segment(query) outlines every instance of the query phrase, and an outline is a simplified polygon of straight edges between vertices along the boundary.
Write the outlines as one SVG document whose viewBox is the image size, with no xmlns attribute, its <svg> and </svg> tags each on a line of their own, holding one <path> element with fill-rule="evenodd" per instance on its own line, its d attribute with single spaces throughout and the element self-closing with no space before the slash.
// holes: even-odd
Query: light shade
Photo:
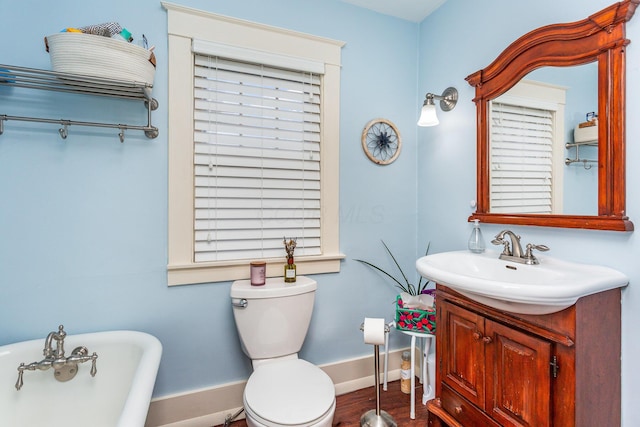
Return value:
<svg viewBox="0 0 640 427">
<path fill-rule="evenodd" d="M 436 108 L 434 100 L 438 100 L 441 108 L 445 112 L 450 111 L 455 107 L 458 97 L 458 91 L 453 87 L 449 87 L 440 95 L 436 95 L 432 93 L 427 93 L 422 107 L 420 117 L 417 123 L 418 126 L 425 127 L 438 125 L 439 121 L 437 117 Z"/>
<path fill-rule="evenodd" d="M 422 108 L 420 117 L 417 123 L 418 126 L 425 127 L 434 126 L 439 124 L 439 122 L 436 111 L 436 107 L 432 100 L 430 102 L 425 101 L 425 102 Z"/>
</svg>

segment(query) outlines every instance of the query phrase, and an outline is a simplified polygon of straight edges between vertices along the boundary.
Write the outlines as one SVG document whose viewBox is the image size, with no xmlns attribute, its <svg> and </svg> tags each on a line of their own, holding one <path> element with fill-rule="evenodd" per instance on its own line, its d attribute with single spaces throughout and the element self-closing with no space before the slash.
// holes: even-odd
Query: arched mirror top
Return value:
<svg viewBox="0 0 640 427">
<path fill-rule="evenodd" d="M 624 51 L 629 42 L 625 35 L 625 23 L 631 19 L 640 0 L 626 0 L 614 4 L 580 21 L 548 25 L 529 32 L 512 43 L 488 66 L 470 75 L 466 79 L 476 90 L 474 101 L 477 107 L 477 210 L 469 219 L 478 219 L 482 222 L 623 231 L 633 231 L 633 224 L 625 214 L 625 77 L 626 71 Z M 596 149 L 597 169 L 597 215 L 564 214 L 555 210 L 543 213 L 509 213 L 491 207 L 491 169 L 497 169 L 491 153 L 491 126 L 489 121 L 491 101 L 506 93 L 531 72 L 543 67 L 569 67 L 597 62 L 597 115 L 598 121 Z"/>
</svg>

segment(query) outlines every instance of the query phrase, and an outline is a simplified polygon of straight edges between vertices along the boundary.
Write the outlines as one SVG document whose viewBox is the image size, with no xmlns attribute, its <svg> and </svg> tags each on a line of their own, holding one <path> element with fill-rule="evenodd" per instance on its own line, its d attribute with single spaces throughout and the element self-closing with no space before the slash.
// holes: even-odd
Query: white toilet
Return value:
<svg viewBox="0 0 640 427">
<path fill-rule="evenodd" d="M 331 427 L 336 405 L 334 384 L 328 375 L 318 367 L 297 357 L 308 330 L 313 308 L 317 284 L 314 280 L 299 275 L 295 283 L 284 283 L 283 278 L 268 278 L 264 286 L 252 286 L 249 280 L 234 281 L 230 293 L 235 321 L 243 350 L 252 361 L 253 371 L 245 387 L 243 398 L 246 419 L 248 427 Z"/>
</svg>

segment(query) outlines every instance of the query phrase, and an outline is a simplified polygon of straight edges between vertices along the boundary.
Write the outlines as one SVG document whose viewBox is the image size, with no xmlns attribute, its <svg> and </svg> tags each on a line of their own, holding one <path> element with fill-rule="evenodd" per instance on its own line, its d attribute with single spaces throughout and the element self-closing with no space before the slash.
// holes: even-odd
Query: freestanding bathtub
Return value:
<svg viewBox="0 0 640 427">
<path fill-rule="evenodd" d="M 162 347 L 158 339 L 149 334 L 133 331 L 109 331 L 74 335 L 70 331 L 63 342 L 67 357 L 76 346 L 86 346 L 90 353 L 98 353 L 96 377 L 90 376 L 91 362 L 79 364 L 78 375 L 66 382 L 60 382 L 54 379 L 53 369 L 29 371 L 24 371 L 22 388 L 18 391 L 15 387 L 20 363 L 27 364 L 42 360 L 46 333 L 39 339 L 0 346 L 0 426 L 23 427 L 45 426 L 52 427 L 86 426 L 97 427 L 143 427 L 146 417 L 161 357 Z"/>
</svg>

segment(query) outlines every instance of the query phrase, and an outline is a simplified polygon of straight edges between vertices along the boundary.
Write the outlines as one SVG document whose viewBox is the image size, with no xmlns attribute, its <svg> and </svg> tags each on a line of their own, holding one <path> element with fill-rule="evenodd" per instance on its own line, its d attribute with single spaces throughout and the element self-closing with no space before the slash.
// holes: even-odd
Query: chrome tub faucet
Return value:
<svg viewBox="0 0 640 427">
<path fill-rule="evenodd" d="M 60 325 L 57 332 L 54 331 L 50 332 L 45 340 L 45 346 L 43 350 L 43 355 L 45 356 L 45 360 L 51 358 L 55 355 L 56 359 L 57 358 L 63 357 L 65 352 L 64 349 L 64 340 L 66 336 L 66 333 L 63 328 L 63 325 Z M 54 339 L 56 342 L 56 349 L 55 354 L 52 347 L 52 342 Z"/>
<path fill-rule="evenodd" d="M 548 251 L 550 248 L 544 245 L 539 245 L 528 243 L 526 246 L 526 250 L 523 254 L 523 251 L 520 240 L 520 236 L 509 230 L 503 230 L 497 234 L 492 242 L 495 245 L 504 245 L 503 250 L 499 257 L 501 259 L 529 265 L 535 265 L 539 264 L 539 260 L 533 255 L 533 250 L 544 251 Z M 509 238 L 509 240 L 505 240 L 505 236 Z"/>
<path fill-rule="evenodd" d="M 64 342 L 66 335 L 63 325 L 59 325 L 58 331 L 53 331 L 49 333 L 45 340 L 45 345 L 43 351 L 44 359 L 38 362 L 33 362 L 28 364 L 20 363 L 18 369 L 18 378 L 15 386 L 18 391 L 23 387 L 23 374 L 25 370 L 43 370 L 54 369 L 54 378 L 61 382 L 65 382 L 74 378 L 78 371 L 78 364 L 90 361 L 92 362 L 90 373 L 93 378 L 97 374 L 96 363 L 98 356 L 95 352 L 90 356 L 87 347 L 79 346 L 74 349 L 69 357 L 65 357 Z M 53 347 L 53 341 L 57 342 L 54 351 Z"/>
</svg>

